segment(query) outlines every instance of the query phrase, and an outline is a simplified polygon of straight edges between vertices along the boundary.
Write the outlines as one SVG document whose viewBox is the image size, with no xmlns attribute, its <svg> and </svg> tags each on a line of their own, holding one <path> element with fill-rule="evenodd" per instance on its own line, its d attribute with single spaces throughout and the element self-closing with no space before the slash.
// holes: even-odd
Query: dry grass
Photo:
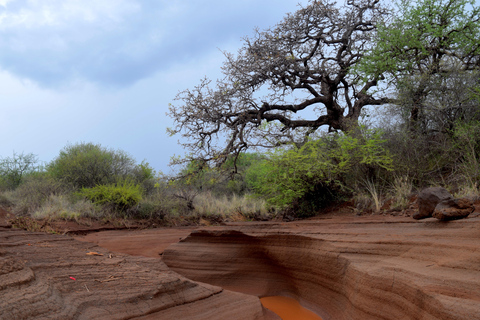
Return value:
<svg viewBox="0 0 480 320">
<path fill-rule="evenodd" d="M 465 183 L 459 187 L 458 188 L 454 195 L 457 198 L 466 198 L 470 199 L 474 201 L 480 199 L 480 190 L 478 184 L 479 183 L 474 182 L 471 180 Z"/>
<path fill-rule="evenodd" d="M 194 200 L 195 214 L 206 217 L 211 216 L 215 216 L 233 221 L 240 221 L 253 219 L 255 217 L 264 216 L 268 216 L 266 202 L 262 199 L 257 199 L 248 195 L 240 196 L 234 195 L 230 197 L 225 196 L 219 197 L 214 197 L 210 191 L 198 194 Z"/>
<path fill-rule="evenodd" d="M 367 212 L 371 210 L 373 205 L 373 201 L 370 195 L 365 193 L 357 193 L 354 197 L 354 204 L 355 208 L 354 209 L 356 214 L 359 214 Z"/>
<path fill-rule="evenodd" d="M 96 218 L 100 217 L 101 213 L 97 207 L 92 202 L 82 199 L 72 203 L 65 195 L 50 195 L 46 201 L 36 210 L 30 215 L 36 219 L 53 219 L 76 220 L 81 217 L 89 217 Z"/>
<path fill-rule="evenodd" d="M 364 183 L 365 187 L 370 195 L 373 202 L 374 212 L 379 212 L 382 205 L 381 200 L 381 194 L 379 190 L 373 181 L 369 180 L 365 180 Z"/>
<path fill-rule="evenodd" d="M 401 210 L 405 209 L 409 205 L 409 200 L 413 190 L 413 184 L 411 180 L 406 176 L 400 176 L 402 177 L 396 176 L 391 189 L 393 201 L 393 208 Z"/>
<path fill-rule="evenodd" d="M 0 207 L 3 207 L 8 208 L 13 206 L 14 204 L 13 192 L 11 191 L 2 191 L 4 192 L 0 192 Z"/>
</svg>

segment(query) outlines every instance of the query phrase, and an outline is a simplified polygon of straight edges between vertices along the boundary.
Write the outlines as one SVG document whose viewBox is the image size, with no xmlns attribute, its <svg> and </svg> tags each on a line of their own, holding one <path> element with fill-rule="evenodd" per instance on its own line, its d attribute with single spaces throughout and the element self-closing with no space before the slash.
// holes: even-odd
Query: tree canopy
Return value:
<svg viewBox="0 0 480 320">
<path fill-rule="evenodd" d="M 422 127 L 424 132 L 433 113 L 428 111 L 442 103 L 442 113 L 450 113 L 442 116 L 451 126 L 452 122 L 444 118 L 456 119 L 470 112 L 467 106 L 468 95 L 459 95 L 458 91 L 464 91 L 466 87 L 478 86 L 478 70 L 480 66 L 480 7 L 472 0 L 425 0 L 421 1 L 401 0 L 396 3 L 396 15 L 388 22 L 379 23 L 375 45 L 364 57 L 359 68 L 372 76 L 381 74 L 388 79 L 407 100 L 412 129 Z M 439 101 L 438 97 L 449 97 L 448 101 Z M 402 105 L 402 100 L 396 102 Z"/>
<path fill-rule="evenodd" d="M 224 78 L 218 81 L 213 89 L 211 80 L 204 79 L 197 87 L 180 92 L 176 99 L 179 103 L 170 107 L 169 115 L 175 120 L 175 126 L 170 132 L 174 134 L 181 132 L 187 141 L 182 144 L 193 154 L 191 158 L 223 163 L 229 154 L 237 154 L 251 147 L 270 147 L 293 142 L 299 142 L 322 126 L 335 130 L 345 131 L 356 125 L 363 107 L 370 105 L 379 105 L 387 102 L 387 98 L 377 95 L 374 90 L 382 76 L 374 75 L 366 81 L 357 73 L 352 70 L 371 46 L 377 23 L 386 17 L 388 11 L 380 5 L 378 0 L 349 0 L 343 6 L 329 0 L 313 1 L 293 14 L 289 14 L 275 27 L 262 31 L 257 30 L 252 38 L 245 38 L 244 43 L 237 55 L 225 53 L 226 61 L 223 66 Z"/>
<path fill-rule="evenodd" d="M 312 133 L 323 127 L 331 131 L 343 131 L 358 130 L 358 123 L 362 110 L 367 106 L 377 106 L 385 104 L 401 104 L 399 93 L 409 98 L 410 118 L 413 124 L 426 117 L 425 112 L 429 104 L 452 104 L 442 117 L 451 124 L 460 115 L 465 117 L 463 110 L 469 97 L 468 90 L 458 90 L 458 86 L 477 86 L 480 63 L 480 9 L 474 0 L 422 0 L 417 2 L 398 0 L 394 11 L 384 7 L 379 0 L 348 0 L 343 5 L 327 0 L 310 0 L 308 5 L 287 16 L 275 26 L 264 31 L 257 30 L 252 38 L 246 38 L 237 54 L 225 53 L 226 59 L 222 69 L 224 77 L 215 83 L 204 78 L 197 87 L 180 92 L 176 98 L 176 103 L 170 106 L 169 113 L 175 124 L 170 133 L 182 133 L 182 145 L 191 152 L 186 161 L 194 159 L 222 164 L 230 154 L 237 155 L 251 147 L 277 147 L 291 142 L 300 147 Z M 461 97 L 457 94 L 444 95 L 439 99 L 436 93 L 446 91 L 453 93 L 462 91 Z"/>
</svg>

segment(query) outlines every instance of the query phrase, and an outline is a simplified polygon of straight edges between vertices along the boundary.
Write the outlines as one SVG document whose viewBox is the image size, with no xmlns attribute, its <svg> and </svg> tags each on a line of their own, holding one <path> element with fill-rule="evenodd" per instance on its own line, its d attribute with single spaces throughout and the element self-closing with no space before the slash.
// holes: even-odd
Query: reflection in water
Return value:
<svg viewBox="0 0 480 320">
<path fill-rule="evenodd" d="M 273 296 L 271 297 L 265 297 L 260 299 L 264 307 L 269 309 L 274 312 L 278 315 L 284 320 L 322 320 L 322 318 L 311 311 L 301 306 L 298 301 L 292 298 L 280 296 Z"/>
</svg>

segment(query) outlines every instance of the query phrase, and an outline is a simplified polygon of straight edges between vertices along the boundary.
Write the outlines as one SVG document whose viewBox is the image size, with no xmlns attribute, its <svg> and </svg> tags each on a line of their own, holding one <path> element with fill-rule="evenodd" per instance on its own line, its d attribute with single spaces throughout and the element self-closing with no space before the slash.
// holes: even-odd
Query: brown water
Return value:
<svg viewBox="0 0 480 320">
<path fill-rule="evenodd" d="M 264 307 L 274 312 L 282 318 L 282 320 L 322 320 L 322 318 L 311 311 L 301 306 L 298 301 L 292 298 L 281 296 L 274 296 L 270 297 L 265 297 L 260 299 Z"/>
</svg>

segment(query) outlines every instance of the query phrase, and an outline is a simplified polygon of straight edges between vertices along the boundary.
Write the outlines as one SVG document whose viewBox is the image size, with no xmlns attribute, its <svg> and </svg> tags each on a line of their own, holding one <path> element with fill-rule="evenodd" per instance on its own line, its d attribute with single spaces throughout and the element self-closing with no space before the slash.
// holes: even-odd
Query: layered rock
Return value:
<svg viewBox="0 0 480 320">
<path fill-rule="evenodd" d="M 325 319 L 423 319 L 427 320 L 480 319 L 480 218 L 475 218 L 451 222 L 447 225 L 437 221 L 423 222 L 403 218 L 383 217 L 342 218 L 284 224 L 266 223 L 254 226 L 238 224 L 226 227 L 214 227 L 194 232 L 184 240 L 171 246 L 164 252 L 163 260 L 172 269 L 191 279 L 258 296 L 285 295 L 298 299 L 302 304 L 316 312 Z"/>
<path fill-rule="evenodd" d="M 91 243 L 81 242 L 65 236 L 0 229 L 0 319 L 8 320 L 17 319 L 150 319 L 265 319 L 265 311 L 257 297 L 228 291 L 215 286 L 194 282 L 170 270 L 158 259 L 128 256 L 124 254 L 112 253 Z"/>
</svg>

